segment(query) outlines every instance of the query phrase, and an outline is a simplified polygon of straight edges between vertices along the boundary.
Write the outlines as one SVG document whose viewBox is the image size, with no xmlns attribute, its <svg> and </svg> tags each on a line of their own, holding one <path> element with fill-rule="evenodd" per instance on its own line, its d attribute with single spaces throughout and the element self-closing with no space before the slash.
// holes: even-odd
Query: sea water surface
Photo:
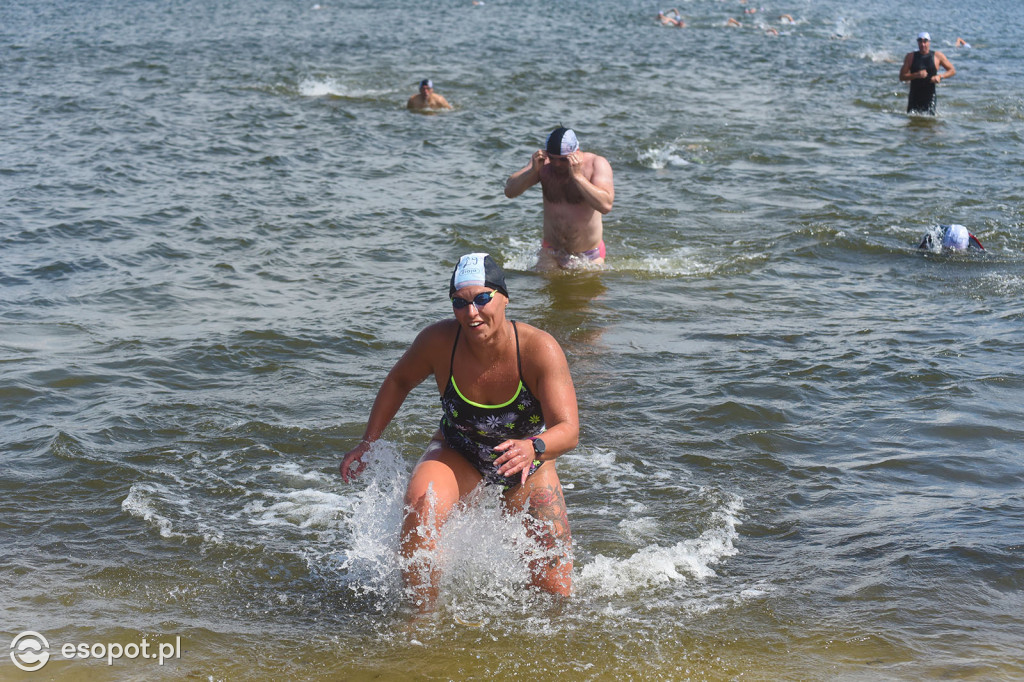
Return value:
<svg viewBox="0 0 1024 682">
<path fill-rule="evenodd" d="M 436 0 L 390 3 L 296 0 L 5 0 L 0 16 L 0 634 L 12 641 L 25 630 L 46 636 L 50 660 L 40 672 L 23 673 L 3 648 L 2 679 L 288 679 L 871 680 L 1024 679 L 1024 184 L 1024 64 L 1019 57 L 1024 11 L 1017 0 L 964 0 L 953 7 L 830 0 L 679 0 L 686 29 L 660 27 L 655 4 L 625 0 Z M 359 438 L 378 385 L 421 327 L 451 314 L 446 281 L 459 254 L 488 251 L 506 267 L 511 316 L 550 331 L 566 351 L 580 402 L 581 444 L 558 461 L 574 536 L 574 596 L 562 601 L 524 588 L 523 530 L 485 490 L 446 528 L 442 603 L 431 617 L 410 617 L 395 555 L 405 482 L 440 414 L 432 381 L 413 392 L 355 484 L 342 483 L 336 465 Z M 605 220 L 606 269 L 545 275 L 533 271 L 540 230 L 540 190 L 508 201 L 502 186 L 559 123 L 575 128 L 584 149 L 607 157 L 615 172 L 616 204 Z M 958 68 L 939 88 L 938 117 L 907 117 L 898 68 L 922 29 Z M 932 225 L 964 223 L 988 249 L 960 256 L 917 252 L 917 242 Z M 416 115 L 403 104 L 428 77 L 455 110 Z M 162 664 L 129 645 L 181 643 Z M 119 646 L 136 657 L 95 656 Z"/>
</svg>

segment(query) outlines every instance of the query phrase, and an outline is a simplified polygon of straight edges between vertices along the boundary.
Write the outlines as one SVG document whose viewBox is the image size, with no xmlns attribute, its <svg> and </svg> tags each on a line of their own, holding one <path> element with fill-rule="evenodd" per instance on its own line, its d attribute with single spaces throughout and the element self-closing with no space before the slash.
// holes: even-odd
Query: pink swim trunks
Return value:
<svg viewBox="0 0 1024 682">
<path fill-rule="evenodd" d="M 542 240 L 542 247 L 553 251 L 558 262 L 563 267 L 574 257 L 591 261 L 601 258 L 602 259 L 606 257 L 606 248 L 603 239 L 597 247 L 580 253 L 569 253 L 562 250 L 555 250 L 546 240 Z"/>
</svg>

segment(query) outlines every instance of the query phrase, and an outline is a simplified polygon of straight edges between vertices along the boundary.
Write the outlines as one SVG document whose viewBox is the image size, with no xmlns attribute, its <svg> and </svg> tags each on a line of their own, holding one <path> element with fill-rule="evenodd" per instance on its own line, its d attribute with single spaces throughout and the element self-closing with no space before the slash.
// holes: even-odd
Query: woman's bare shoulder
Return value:
<svg viewBox="0 0 1024 682">
<path fill-rule="evenodd" d="M 564 354 L 557 340 L 549 333 L 541 329 L 527 323 L 517 321 L 516 324 L 520 340 L 520 345 L 524 354 L 554 353 L 558 356 L 563 356 Z"/>
<path fill-rule="evenodd" d="M 427 348 L 450 345 L 454 338 L 458 324 L 456 320 L 452 319 L 446 319 L 431 324 L 421 330 L 417 336 L 414 344 Z"/>
</svg>

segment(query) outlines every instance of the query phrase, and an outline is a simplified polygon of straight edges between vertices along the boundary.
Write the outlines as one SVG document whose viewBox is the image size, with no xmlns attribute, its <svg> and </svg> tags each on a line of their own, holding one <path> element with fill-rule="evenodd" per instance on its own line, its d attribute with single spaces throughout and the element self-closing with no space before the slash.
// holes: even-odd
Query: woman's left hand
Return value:
<svg viewBox="0 0 1024 682">
<path fill-rule="evenodd" d="M 502 453 L 493 463 L 498 467 L 497 473 L 510 477 L 518 473 L 521 475 L 521 483 L 525 483 L 533 463 L 536 458 L 536 454 L 531 439 L 523 440 L 507 440 L 496 446 L 494 451 Z"/>
</svg>

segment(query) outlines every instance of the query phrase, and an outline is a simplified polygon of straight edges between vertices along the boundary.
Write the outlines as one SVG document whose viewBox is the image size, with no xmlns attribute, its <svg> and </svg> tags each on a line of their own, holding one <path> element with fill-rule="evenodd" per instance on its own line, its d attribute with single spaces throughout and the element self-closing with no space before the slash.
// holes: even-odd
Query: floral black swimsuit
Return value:
<svg viewBox="0 0 1024 682">
<path fill-rule="evenodd" d="M 483 405 L 469 400 L 462 395 L 455 382 L 453 371 L 455 352 L 461 330 L 459 326 L 453 346 L 449 378 L 441 399 L 444 414 L 439 425 L 447 445 L 461 454 L 480 472 L 487 484 L 501 485 L 506 491 L 521 483 L 521 473 L 508 477 L 498 473 L 493 461 L 501 455 L 492 449 L 508 439 L 523 439 L 541 434 L 545 428 L 541 405 L 523 381 L 518 332 L 513 320 L 519 376 L 519 385 L 514 395 L 502 405 Z M 534 459 L 530 469 L 531 476 L 543 463 Z"/>
</svg>

